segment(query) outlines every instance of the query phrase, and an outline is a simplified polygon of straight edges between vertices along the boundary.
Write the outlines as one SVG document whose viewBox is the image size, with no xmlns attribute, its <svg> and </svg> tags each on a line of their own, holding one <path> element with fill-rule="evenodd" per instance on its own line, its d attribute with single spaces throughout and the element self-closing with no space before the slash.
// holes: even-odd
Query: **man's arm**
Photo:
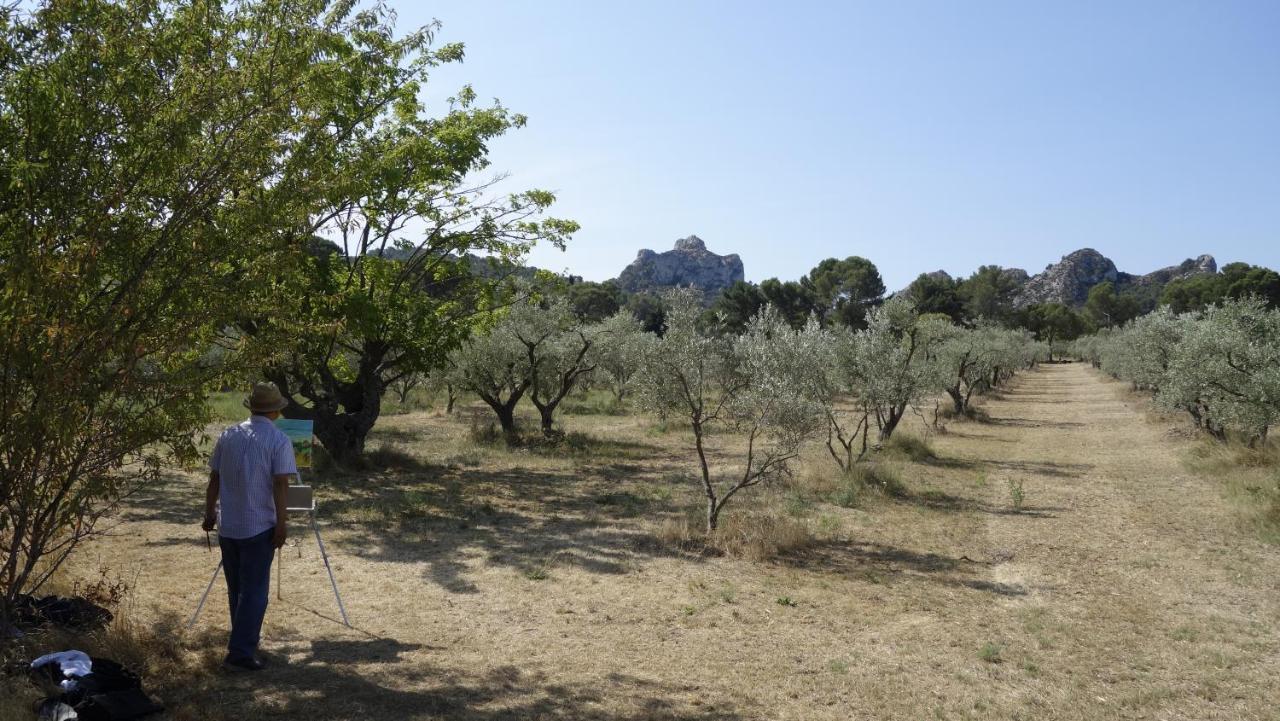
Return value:
<svg viewBox="0 0 1280 721">
<path fill-rule="evenodd" d="M 220 486 L 220 477 L 218 471 L 212 470 L 210 474 L 209 482 L 206 490 L 205 509 L 204 517 L 201 528 L 207 532 L 213 530 L 216 524 L 216 504 L 219 498 Z"/>
<path fill-rule="evenodd" d="M 273 478 L 273 495 L 276 514 L 276 523 L 273 538 L 275 549 L 283 546 L 287 537 L 287 490 L 293 474 L 275 474 Z"/>
</svg>

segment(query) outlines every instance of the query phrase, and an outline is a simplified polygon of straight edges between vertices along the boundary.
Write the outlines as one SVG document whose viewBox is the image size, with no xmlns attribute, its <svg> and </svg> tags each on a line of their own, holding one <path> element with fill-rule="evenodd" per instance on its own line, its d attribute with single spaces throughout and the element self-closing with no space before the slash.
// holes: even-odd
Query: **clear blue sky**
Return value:
<svg viewBox="0 0 1280 721">
<path fill-rule="evenodd" d="M 507 188 L 540 187 L 559 192 L 558 214 L 584 226 L 564 254 L 548 247 L 534 252 L 533 263 L 599 280 L 615 276 L 644 247 L 666 251 L 677 238 L 697 233 L 714 252 L 741 254 L 749 280 L 797 278 L 823 258 L 862 255 L 877 263 L 890 290 L 904 286 L 919 272 L 940 269 L 965 275 L 986 262 L 1038 271 L 1074 248 L 1095 247 L 1128 272 L 1146 272 L 1203 253 L 1280 268 L 1280 2 L 830 2 L 531 2 L 391 0 L 405 28 L 440 19 L 440 40 L 466 43 L 466 63 L 437 72 L 431 92 L 443 96 L 463 82 L 529 116 L 529 126 L 493 144 L 494 169 L 512 173 Z"/>
</svg>

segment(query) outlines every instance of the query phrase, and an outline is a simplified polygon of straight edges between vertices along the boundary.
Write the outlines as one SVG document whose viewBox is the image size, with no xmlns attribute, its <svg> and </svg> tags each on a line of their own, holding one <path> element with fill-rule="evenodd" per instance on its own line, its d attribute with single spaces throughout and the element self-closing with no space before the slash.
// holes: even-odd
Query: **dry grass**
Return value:
<svg viewBox="0 0 1280 721">
<path fill-rule="evenodd" d="M 659 548 L 671 551 L 708 555 L 721 555 L 758 562 L 780 558 L 812 547 L 818 540 L 807 522 L 787 514 L 764 508 L 737 508 L 725 514 L 715 531 L 709 534 L 705 531 L 705 520 L 696 513 L 666 519 L 658 525 L 655 536 Z"/>
<path fill-rule="evenodd" d="M 1225 443 L 1203 439 L 1191 447 L 1186 456 L 1188 466 L 1198 473 L 1221 483 L 1228 497 L 1237 510 L 1241 524 L 1269 543 L 1280 544 L 1280 443 L 1273 441 L 1252 447 L 1235 440 Z"/>
<path fill-rule="evenodd" d="M 47 626 L 0 648 L 0 666 L 24 666 L 34 657 L 54 651 L 77 649 L 94 656 L 113 659 L 139 673 L 144 679 L 144 689 L 150 694 L 171 698 L 183 697 L 194 681 L 213 677 L 223 657 L 222 640 L 209 632 L 185 634 L 178 613 L 140 614 L 125 581 L 100 568 L 98 578 L 89 580 L 60 577 L 42 589 L 41 593 L 64 595 L 78 594 L 108 607 L 116 617 L 108 626 L 84 634 Z M 39 689 L 23 675 L 0 678 L 0 720 L 31 721 L 33 704 L 57 689 Z M 220 710 L 180 705 L 165 716 L 174 719 L 222 719 Z"/>
<path fill-rule="evenodd" d="M 174 473 L 167 485 L 127 508 L 118 534 L 94 544 L 82 557 L 140 571 L 119 653 L 147 664 L 147 684 L 181 716 L 209 711 L 227 718 L 336 719 L 719 719 L 960 719 L 1269 718 L 1280 699 L 1273 677 L 1279 607 L 1273 581 L 1280 569 L 1273 549 L 1238 531 L 1218 486 L 1187 473 L 1176 457 L 1188 442 L 1166 436 L 1167 425 L 1143 423 L 1120 388 L 1079 365 L 1054 365 L 1025 376 L 986 405 L 991 423 L 959 423 L 922 443 L 916 418 L 899 431 L 904 439 L 863 465 L 855 481 L 840 478 L 824 448 L 811 448 L 789 484 L 749 491 L 729 504 L 716 539 L 701 539 L 693 458 L 685 430 L 649 417 L 615 414 L 590 397 L 563 419 L 565 437 L 556 443 L 476 443 L 469 429 L 488 420 L 487 409 L 466 405 L 453 417 L 413 411 L 379 423 L 368 468 L 325 471 L 316 480 L 325 537 L 355 630 L 341 627 L 314 543 L 299 531 L 284 555 L 284 601 L 272 600 L 263 645 L 275 668 L 253 677 L 220 675 L 206 665 L 220 653 L 226 623 L 217 592 L 194 634 L 170 643 L 169 620 L 192 609 L 213 565 L 197 525 L 200 476 Z M 741 438 L 715 437 L 712 459 L 720 471 L 732 468 Z M 1021 509 L 1010 507 L 1010 481 L 1028 489 Z M 840 503 L 836 492 L 857 481 L 857 503 Z M 887 477 L 896 479 L 905 492 L 883 493 Z M 526 409 L 523 428 L 538 428 Z"/>
</svg>

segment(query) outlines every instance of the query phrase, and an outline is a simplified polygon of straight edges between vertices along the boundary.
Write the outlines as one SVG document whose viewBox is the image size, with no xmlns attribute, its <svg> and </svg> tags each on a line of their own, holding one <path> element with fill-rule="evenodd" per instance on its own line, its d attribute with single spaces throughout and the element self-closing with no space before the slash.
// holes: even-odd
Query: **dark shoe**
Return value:
<svg viewBox="0 0 1280 721">
<path fill-rule="evenodd" d="M 263 669 L 267 666 L 263 661 L 255 657 L 234 658 L 229 656 L 223 662 L 224 667 L 228 670 L 241 671 L 258 671 Z"/>
</svg>

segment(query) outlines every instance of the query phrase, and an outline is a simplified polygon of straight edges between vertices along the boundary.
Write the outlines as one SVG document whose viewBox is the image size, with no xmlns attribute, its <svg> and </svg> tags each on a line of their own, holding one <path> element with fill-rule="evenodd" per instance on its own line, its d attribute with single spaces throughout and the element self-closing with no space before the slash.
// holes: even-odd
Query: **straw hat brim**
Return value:
<svg viewBox="0 0 1280 721">
<path fill-rule="evenodd" d="M 254 412 L 272 412 L 282 410 L 288 405 L 288 399 L 282 398 L 275 403 L 259 406 L 252 404 L 250 398 L 246 398 L 241 402 L 246 408 Z"/>
</svg>

